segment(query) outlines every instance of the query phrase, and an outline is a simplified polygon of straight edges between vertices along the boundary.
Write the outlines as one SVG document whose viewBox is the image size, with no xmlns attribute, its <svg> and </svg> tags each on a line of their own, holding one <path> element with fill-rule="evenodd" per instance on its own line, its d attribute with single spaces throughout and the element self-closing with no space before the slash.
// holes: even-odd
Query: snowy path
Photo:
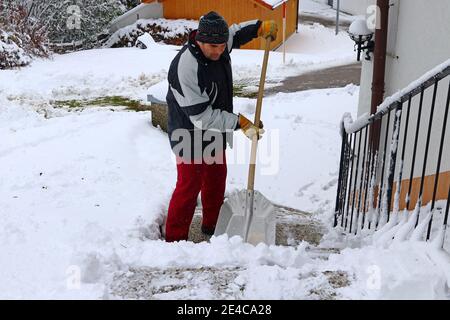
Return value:
<svg viewBox="0 0 450 320">
<path fill-rule="evenodd" d="M 1 272 L 3 276 L 0 286 L 6 297 L 72 297 L 101 297 L 110 278 L 129 266 L 154 266 L 169 268 L 181 264 L 184 268 L 204 265 L 214 267 L 230 264 L 247 269 L 246 254 L 241 257 L 241 250 L 262 250 L 224 239 L 210 245 L 209 255 L 201 251 L 205 244 L 183 244 L 175 245 L 153 240 L 159 237 L 158 227 L 175 182 L 174 166 L 166 135 L 150 125 L 150 114 L 92 109 L 79 113 L 61 113 L 59 117 L 46 119 L 19 106 L 5 101 L 0 108 L 2 117 L 0 153 L 1 199 Z M 274 202 L 319 213 L 331 208 L 336 178 L 339 149 L 338 122 L 343 111 L 354 110 L 358 88 L 348 88 L 277 95 L 266 100 L 263 114 L 268 132 L 266 143 L 271 142 L 275 152 L 268 154 L 268 145 L 261 144 L 261 159 L 257 179 L 257 187 Z M 244 188 L 248 161 L 233 163 L 234 153 L 230 150 L 228 191 Z M 275 247 L 259 254 L 264 261 L 272 254 L 278 255 L 285 250 L 287 261 L 302 259 L 296 248 Z M 81 279 L 80 289 L 74 290 L 65 286 L 73 269 L 79 271 Z M 254 100 L 239 98 L 236 102 L 236 110 L 252 114 Z M 236 135 L 236 144 L 244 147 L 244 155 L 249 144 L 240 135 Z M 187 261 L 185 256 L 191 249 L 195 251 Z M 218 254 L 217 258 L 209 262 L 204 259 Z M 230 256 L 220 246 L 230 247 Z M 301 150 L 309 150 L 307 158 Z M 323 172 L 323 166 L 333 170 Z M 24 285 L 33 282 L 36 287 Z"/>
</svg>

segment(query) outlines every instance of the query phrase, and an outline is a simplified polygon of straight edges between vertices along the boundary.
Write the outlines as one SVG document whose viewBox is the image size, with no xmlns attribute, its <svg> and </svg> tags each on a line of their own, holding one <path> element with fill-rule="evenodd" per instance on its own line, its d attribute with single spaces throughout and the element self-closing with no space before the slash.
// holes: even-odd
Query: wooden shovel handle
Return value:
<svg viewBox="0 0 450 320">
<path fill-rule="evenodd" d="M 272 41 L 270 37 L 266 38 L 264 57 L 261 74 L 256 108 L 254 123 L 256 127 L 259 127 L 261 114 L 262 105 L 267 68 L 271 41 Z M 252 141 L 251 156 L 249 170 L 248 181 L 248 185 L 247 190 L 254 191 L 254 184 L 256 168 L 256 160 L 257 152 L 258 138 L 255 134 Z"/>
</svg>

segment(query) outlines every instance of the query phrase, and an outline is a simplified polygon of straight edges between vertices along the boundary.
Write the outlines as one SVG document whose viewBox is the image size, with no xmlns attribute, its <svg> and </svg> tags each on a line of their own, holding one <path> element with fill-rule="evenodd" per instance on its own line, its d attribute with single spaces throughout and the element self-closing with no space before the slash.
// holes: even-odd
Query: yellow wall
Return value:
<svg viewBox="0 0 450 320">
<path fill-rule="evenodd" d="M 193 19 L 197 20 L 204 14 L 212 10 L 217 12 L 223 16 L 230 25 L 234 23 L 257 19 L 262 20 L 268 20 L 272 19 L 276 21 L 279 27 L 279 30 L 276 41 L 272 43 L 272 48 L 279 46 L 282 42 L 282 6 L 280 6 L 273 11 L 251 0 L 163 0 L 164 12 L 164 17 L 168 19 Z M 287 4 L 287 38 L 296 31 L 297 14 L 297 0 L 290 0 Z M 256 39 L 241 48 L 246 49 L 263 49 L 264 43 L 260 39 Z"/>
<path fill-rule="evenodd" d="M 438 185 L 436 195 L 436 201 L 443 200 L 447 200 L 449 187 L 450 187 L 450 171 L 445 172 L 441 172 L 439 176 Z M 424 176 L 424 185 L 422 197 L 422 206 L 426 206 L 433 198 L 434 187 L 436 175 Z M 413 211 L 419 199 L 421 177 L 412 179 L 412 184 L 408 211 Z M 406 207 L 406 196 L 409 189 L 410 179 L 402 180 L 399 201 L 399 210 L 404 210 Z M 392 194 L 392 199 L 390 205 L 390 210 L 392 211 L 394 206 L 395 196 L 399 182 L 394 182 Z M 378 207 L 379 188 L 378 186 L 374 188 L 374 200 L 373 207 Z M 359 192 L 357 189 L 355 196 L 356 205 L 358 202 L 359 196 Z M 361 203 L 365 203 L 365 197 L 363 192 Z M 353 192 L 351 198 L 353 197 Z"/>
</svg>

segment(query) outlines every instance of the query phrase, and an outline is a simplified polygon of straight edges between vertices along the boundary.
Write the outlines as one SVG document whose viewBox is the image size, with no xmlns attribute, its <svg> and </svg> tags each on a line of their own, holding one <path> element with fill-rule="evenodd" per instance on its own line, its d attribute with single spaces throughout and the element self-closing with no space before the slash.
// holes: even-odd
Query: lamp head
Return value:
<svg viewBox="0 0 450 320">
<path fill-rule="evenodd" d="M 353 22 L 350 26 L 348 33 L 350 37 L 355 43 L 355 49 L 358 53 L 358 61 L 360 61 L 360 56 L 362 51 L 366 50 L 366 60 L 370 60 L 370 54 L 374 49 L 374 42 L 372 39 L 374 35 L 374 32 L 368 28 L 367 23 L 365 19 L 358 19 Z"/>
</svg>

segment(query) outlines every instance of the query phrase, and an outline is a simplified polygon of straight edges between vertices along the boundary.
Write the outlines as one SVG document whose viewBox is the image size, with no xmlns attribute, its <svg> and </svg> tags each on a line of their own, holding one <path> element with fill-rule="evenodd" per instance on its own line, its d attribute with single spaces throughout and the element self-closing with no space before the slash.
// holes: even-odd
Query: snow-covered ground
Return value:
<svg viewBox="0 0 450 320">
<path fill-rule="evenodd" d="M 150 112 L 137 113 L 105 108 L 89 108 L 79 112 L 71 112 L 53 107 L 51 101 L 120 95 L 144 100 L 148 87 L 164 81 L 170 61 L 176 53 L 176 47 L 156 45 L 146 50 L 132 48 L 93 50 L 54 57 L 52 61 L 41 60 L 22 70 L 0 71 L 0 235 L 0 298 L 52 298 L 89 299 L 116 298 L 109 290 L 116 276 L 133 277 L 131 269 L 156 268 L 161 270 L 210 268 L 214 270 L 234 270 L 232 279 L 224 290 L 227 298 L 266 299 L 304 299 L 335 298 L 339 299 L 434 298 L 448 299 L 449 269 L 448 255 L 427 244 L 408 241 L 390 244 L 342 238 L 338 230 L 329 230 L 321 246 L 338 248 L 353 247 L 329 255 L 328 260 L 317 258 L 306 243 L 291 247 L 244 244 L 240 238 L 215 237 L 208 243 L 166 243 L 160 240 L 158 226 L 161 222 L 175 183 L 176 173 L 167 137 L 162 131 L 150 126 Z M 256 188 L 273 202 L 311 212 L 331 229 L 333 205 L 336 189 L 340 148 L 339 123 L 344 111 L 356 115 L 359 88 L 350 84 L 344 88 L 277 94 L 264 99 L 262 116 L 267 132 L 259 148 Z M 272 80 L 303 72 L 348 62 L 353 56 L 343 38 L 335 38 L 341 43 L 333 53 L 311 49 L 328 33 L 317 26 L 310 29 L 311 34 L 316 33 L 304 50 L 288 56 L 289 64 L 283 66 L 281 53 L 271 53 L 268 76 Z M 228 192 L 245 187 L 249 142 L 237 131 L 234 150 L 229 150 Z M 186 279 L 192 286 L 157 294 L 153 297 L 168 299 L 200 299 L 217 298 L 210 285 L 200 276 L 189 274 Z M 262 52 L 234 50 L 232 55 L 236 80 L 258 78 Z M 253 116 L 255 99 L 235 98 L 235 111 Z M 330 285 L 330 274 L 343 274 L 343 285 Z"/>
<path fill-rule="evenodd" d="M 34 105 L 53 99 L 76 99 L 121 94 L 130 97 L 144 99 L 148 88 L 166 78 L 171 61 L 177 53 L 177 47 L 157 44 L 149 50 L 135 48 L 99 49 L 54 56 L 53 61 L 43 60 L 34 61 L 30 67 L 20 70 L 4 70 L 0 75 L 0 94 L 16 101 Z M 348 43 L 339 46 L 335 43 L 336 50 L 329 52 L 327 50 L 316 53 L 308 47 L 316 48 L 325 42 L 324 38 L 330 35 L 317 26 L 316 31 L 319 36 L 308 40 L 308 45 L 293 53 L 287 55 L 286 64 L 282 65 L 282 55 L 274 53 L 270 56 L 268 72 L 268 81 L 275 82 L 288 76 L 352 62 L 354 58 L 353 49 Z M 260 67 L 262 60 L 263 52 L 255 50 L 234 50 L 232 54 L 235 81 L 241 81 L 259 79 Z"/>
<path fill-rule="evenodd" d="M 336 19 L 336 10 L 327 4 L 327 0 L 302 0 L 299 7 L 299 11 L 301 14 L 312 15 L 321 17 L 329 19 Z M 343 21 L 351 22 L 360 17 L 358 16 L 354 16 L 341 12 L 340 13 L 340 20 Z"/>
<path fill-rule="evenodd" d="M 347 58 L 347 63 L 351 63 L 354 62 L 354 42 L 351 40 L 346 32 L 342 31 L 336 36 L 335 31 L 320 24 L 316 23 L 312 25 L 307 25 L 299 24 L 299 32 L 292 35 L 286 41 L 286 53 L 318 54 L 339 57 L 340 59 Z M 279 52 L 283 52 L 283 46 L 281 46 L 276 50 Z"/>
<path fill-rule="evenodd" d="M 139 254 L 166 266 L 185 260 L 179 256 L 177 244 L 173 254 L 151 254 L 170 246 L 159 241 L 149 241 L 158 237 L 157 225 L 168 202 L 176 178 L 167 137 L 158 129 L 151 127 L 149 113 L 114 112 L 105 110 L 87 110 L 81 113 L 64 115 L 46 120 L 22 107 L 7 103 L 1 106 L 1 133 L 0 155 L 2 236 L 1 267 L 3 276 L 0 284 L 4 297 L 63 297 L 67 294 L 90 294 L 89 286 L 82 291 L 64 291 L 67 267 L 79 265 L 86 282 L 97 281 L 108 274 L 107 268 L 114 270 L 113 252 L 117 250 L 126 255 L 117 259 L 125 264 L 148 263 Z M 314 212 L 331 211 L 336 184 L 339 149 L 338 122 L 343 111 L 355 110 L 358 88 L 350 86 L 346 88 L 275 95 L 265 100 L 263 113 L 267 134 L 259 149 L 261 158 L 256 182 L 258 189 L 274 202 Z M 236 133 L 236 148 L 229 151 L 229 167 L 228 192 L 244 188 L 246 182 L 249 145 L 242 135 Z M 254 111 L 254 99 L 236 99 L 236 111 L 251 115 Z M 19 278 L 22 284 L 35 283 L 38 288 L 17 284 Z M 219 254 L 219 259 L 233 259 L 225 254 Z M 191 264 L 199 263 L 204 258 L 192 259 Z M 122 251 L 122 243 L 131 251 Z M 272 248 L 275 252 L 288 249 Z M 222 238 L 223 245 L 230 245 Z"/>
</svg>

